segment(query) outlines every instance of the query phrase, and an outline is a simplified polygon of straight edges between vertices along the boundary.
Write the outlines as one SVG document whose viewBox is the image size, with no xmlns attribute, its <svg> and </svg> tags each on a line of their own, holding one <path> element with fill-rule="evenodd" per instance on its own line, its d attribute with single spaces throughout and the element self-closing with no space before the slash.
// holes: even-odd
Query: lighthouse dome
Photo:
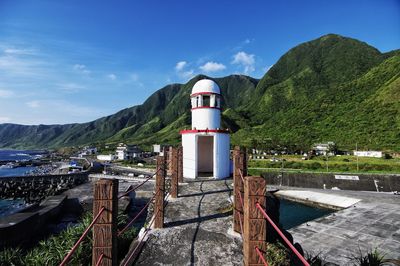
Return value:
<svg viewBox="0 0 400 266">
<path fill-rule="evenodd" d="M 192 95 L 197 94 L 203 94 L 207 93 L 214 94 L 220 94 L 220 89 L 218 85 L 212 80 L 208 79 L 204 79 L 197 81 L 193 87 L 192 91 Z"/>
</svg>

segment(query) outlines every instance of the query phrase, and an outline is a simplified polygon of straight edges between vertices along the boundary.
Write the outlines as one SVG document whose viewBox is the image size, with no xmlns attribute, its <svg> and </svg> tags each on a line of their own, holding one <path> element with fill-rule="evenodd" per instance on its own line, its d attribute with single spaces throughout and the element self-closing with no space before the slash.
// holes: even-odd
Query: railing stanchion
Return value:
<svg viewBox="0 0 400 266">
<path fill-rule="evenodd" d="M 178 196 L 178 155 L 177 148 L 175 148 L 171 147 L 170 152 L 171 158 L 170 156 L 171 174 L 171 191 L 170 189 L 171 198 L 177 198 Z"/>
<path fill-rule="evenodd" d="M 245 266 L 252 265 L 265 265 L 257 254 L 256 247 L 257 247 L 261 250 L 265 250 L 266 246 L 266 221 L 263 215 L 256 207 L 256 203 L 259 203 L 265 210 L 266 204 L 266 181 L 262 177 L 254 176 L 246 176 L 244 179 L 244 221 L 243 244 L 244 264 Z"/>
<path fill-rule="evenodd" d="M 183 147 L 181 146 L 179 146 L 178 151 L 178 183 L 182 183 L 183 181 Z"/>
<path fill-rule="evenodd" d="M 164 202 L 165 186 L 166 166 L 167 168 L 166 161 L 166 157 L 165 155 L 163 156 L 158 156 L 157 159 L 157 170 L 156 179 L 155 194 L 154 215 L 155 215 L 154 222 L 154 228 L 163 228 L 164 224 Z"/>
<path fill-rule="evenodd" d="M 104 206 L 105 210 L 94 225 L 93 230 L 93 242 L 92 261 L 92 265 L 96 265 L 100 258 L 103 257 L 100 263 L 103 266 L 117 266 L 117 224 L 118 202 L 118 179 L 101 179 L 94 184 L 93 214 L 94 215 L 98 214 L 102 207 Z"/>
<path fill-rule="evenodd" d="M 244 188 L 243 179 L 247 174 L 247 167 L 246 152 L 242 150 L 239 146 L 236 146 L 233 153 L 233 159 L 234 169 L 233 173 L 234 185 L 234 200 L 233 223 L 233 230 L 238 233 L 242 233 L 240 224 L 243 224 L 243 212 L 242 203 L 240 202 L 239 193 L 243 199 L 244 193 Z"/>
</svg>

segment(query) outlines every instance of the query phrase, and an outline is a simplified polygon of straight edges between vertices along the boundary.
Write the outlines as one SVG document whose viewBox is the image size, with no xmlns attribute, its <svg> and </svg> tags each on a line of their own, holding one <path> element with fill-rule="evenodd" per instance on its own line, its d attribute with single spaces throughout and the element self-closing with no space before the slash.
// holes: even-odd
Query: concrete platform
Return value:
<svg viewBox="0 0 400 266">
<path fill-rule="evenodd" d="M 161 229 L 151 230 L 147 241 L 134 265 L 243 265 L 242 242 L 240 237 L 235 237 L 230 234 L 232 223 L 231 203 L 230 199 L 232 186 L 232 180 L 197 180 L 195 181 L 190 181 L 185 185 L 180 185 L 179 198 L 170 200 L 165 209 L 165 228 Z"/>
<path fill-rule="evenodd" d="M 301 195 L 310 199 L 309 195 L 313 195 L 313 200 L 317 202 L 336 198 L 340 199 L 345 198 L 359 199 L 359 201 L 348 205 L 347 208 L 333 213 L 329 215 L 306 223 L 294 228 L 289 231 L 293 236 L 302 246 L 305 251 L 314 254 L 320 254 L 327 261 L 340 265 L 351 265 L 351 258 L 360 254 L 360 250 L 364 254 L 376 248 L 389 258 L 396 259 L 400 259 L 400 196 L 389 193 L 368 192 L 356 191 L 347 191 L 308 189 L 307 190 L 290 187 L 276 187 L 285 190 L 279 193 L 293 195 Z M 343 202 L 351 203 L 351 199 Z M 343 201 L 337 203 L 341 205 Z"/>
<path fill-rule="evenodd" d="M 336 210 L 340 210 L 344 208 L 347 208 L 362 200 L 356 198 L 348 197 L 332 194 L 322 193 L 313 191 L 301 190 L 281 190 L 277 192 L 276 191 L 275 195 L 290 200 L 295 201 L 306 204 L 315 205 L 322 207 Z"/>
</svg>

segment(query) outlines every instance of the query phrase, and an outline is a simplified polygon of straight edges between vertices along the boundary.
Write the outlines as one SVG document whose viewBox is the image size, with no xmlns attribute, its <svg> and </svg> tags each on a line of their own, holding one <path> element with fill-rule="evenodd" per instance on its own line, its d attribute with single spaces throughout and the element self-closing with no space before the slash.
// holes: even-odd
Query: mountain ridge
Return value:
<svg viewBox="0 0 400 266">
<path fill-rule="evenodd" d="M 399 151 L 400 145 L 400 113 L 400 103 L 395 101 L 400 93 L 400 49 L 384 53 L 363 42 L 334 34 L 328 34 L 319 38 L 297 45 L 282 56 L 267 72 L 260 80 L 244 75 L 232 75 L 220 78 L 212 78 L 220 87 L 223 99 L 222 125 L 233 130 L 232 143 L 251 146 L 274 142 L 305 146 L 317 141 L 332 140 L 345 147 L 349 147 L 356 142 L 367 148 L 380 148 Z M 100 118 L 90 122 L 78 124 L 28 126 L 12 124 L 0 124 L 0 148 L 46 148 L 125 141 L 146 145 L 157 142 L 175 143 L 179 141 L 179 129 L 190 127 L 190 91 L 195 82 L 203 78 L 211 78 L 203 75 L 198 75 L 184 84 L 175 83 L 167 85 L 150 95 L 142 104 L 124 109 L 114 114 Z"/>
</svg>

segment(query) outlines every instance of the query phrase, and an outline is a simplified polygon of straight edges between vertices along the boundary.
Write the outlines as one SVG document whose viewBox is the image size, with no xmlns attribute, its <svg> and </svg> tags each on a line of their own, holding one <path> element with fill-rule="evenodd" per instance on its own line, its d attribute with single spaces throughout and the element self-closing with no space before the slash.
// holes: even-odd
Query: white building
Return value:
<svg viewBox="0 0 400 266">
<path fill-rule="evenodd" d="M 354 156 L 365 157 L 369 157 L 382 158 L 383 156 L 383 155 L 382 151 L 354 151 Z"/>
<path fill-rule="evenodd" d="M 112 161 L 118 158 L 116 156 L 112 154 L 107 154 L 109 155 L 97 155 L 97 159 L 100 161 Z"/>
<path fill-rule="evenodd" d="M 137 145 L 129 145 L 122 143 L 120 143 L 116 149 L 116 153 L 118 161 L 119 160 L 129 160 L 135 158 L 141 157 L 142 151 Z"/>
<path fill-rule="evenodd" d="M 335 149 L 334 151 L 335 143 L 333 142 L 328 142 L 326 143 L 318 143 L 313 145 L 313 150 L 315 150 L 317 156 L 318 155 L 324 155 L 324 156 L 328 154 L 330 156 L 336 155 L 335 154 Z"/>
<path fill-rule="evenodd" d="M 192 130 L 183 130 L 180 132 L 182 136 L 183 156 L 183 176 L 186 178 L 193 178 L 210 175 L 217 179 L 225 178 L 230 176 L 230 138 L 228 130 L 222 129 L 220 124 L 221 120 L 221 96 L 219 87 L 213 80 L 204 79 L 197 82 L 192 89 L 191 99 L 192 113 Z"/>
</svg>

